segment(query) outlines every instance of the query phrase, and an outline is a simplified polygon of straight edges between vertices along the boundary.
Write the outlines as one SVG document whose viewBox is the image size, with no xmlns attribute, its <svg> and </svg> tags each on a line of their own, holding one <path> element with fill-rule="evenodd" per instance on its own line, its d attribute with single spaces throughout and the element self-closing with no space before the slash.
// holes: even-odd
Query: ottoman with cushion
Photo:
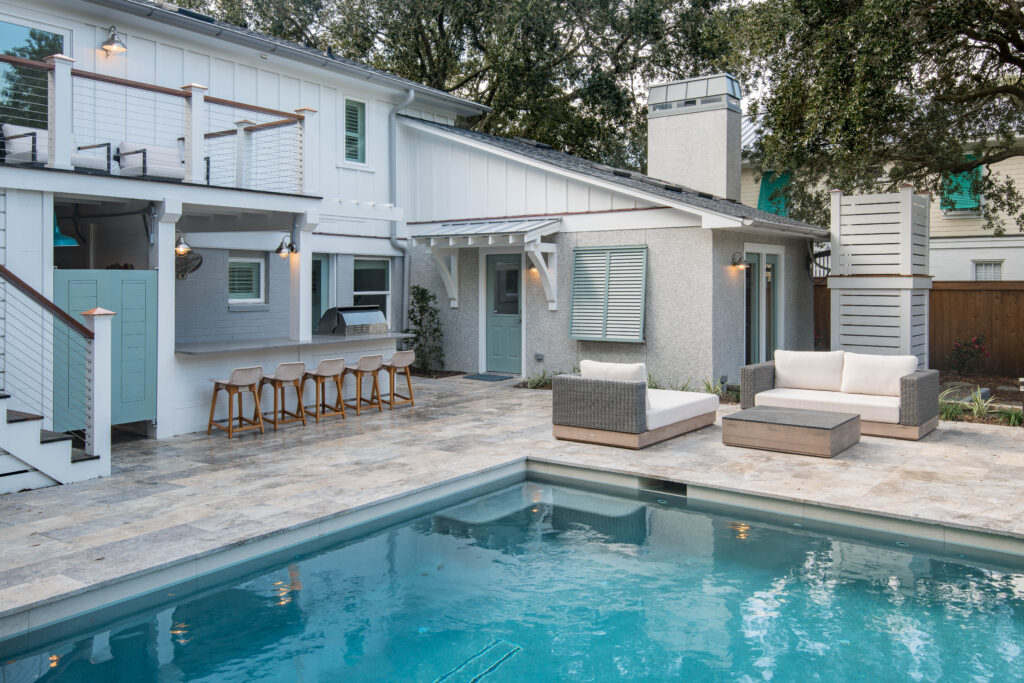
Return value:
<svg viewBox="0 0 1024 683">
<path fill-rule="evenodd" d="M 583 360 L 578 374 L 556 376 L 553 381 L 553 434 L 555 438 L 638 449 L 714 423 L 719 402 L 716 395 L 703 393 L 648 389 L 646 367 L 643 363 L 633 364 L 607 363 Z"/>
<path fill-rule="evenodd" d="M 747 366 L 741 369 L 741 407 L 766 406 L 857 414 L 861 417 L 861 434 L 917 440 L 934 430 L 938 422 L 939 373 L 935 370 L 918 370 L 918 358 L 912 355 L 894 356 L 863 354 L 844 351 L 810 352 L 777 350 L 774 361 Z"/>
</svg>

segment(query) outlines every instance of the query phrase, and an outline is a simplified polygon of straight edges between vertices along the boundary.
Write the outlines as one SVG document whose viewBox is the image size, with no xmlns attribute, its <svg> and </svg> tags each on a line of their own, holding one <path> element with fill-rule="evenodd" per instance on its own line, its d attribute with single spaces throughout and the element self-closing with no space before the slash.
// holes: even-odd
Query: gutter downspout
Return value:
<svg viewBox="0 0 1024 683">
<path fill-rule="evenodd" d="M 397 167 L 398 161 L 397 138 L 397 114 L 411 104 L 415 98 L 415 91 L 410 87 L 404 99 L 393 107 L 389 113 L 389 194 L 391 203 L 397 208 L 398 204 L 397 191 Z M 407 242 L 403 244 L 398 238 L 398 221 L 392 220 L 390 224 L 389 240 L 392 247 L 403 254 L 403 281 L 401 326 L 398 331 L 404 330 L 408 321 L 410 290 L 410 250 Z"/>
</svg>

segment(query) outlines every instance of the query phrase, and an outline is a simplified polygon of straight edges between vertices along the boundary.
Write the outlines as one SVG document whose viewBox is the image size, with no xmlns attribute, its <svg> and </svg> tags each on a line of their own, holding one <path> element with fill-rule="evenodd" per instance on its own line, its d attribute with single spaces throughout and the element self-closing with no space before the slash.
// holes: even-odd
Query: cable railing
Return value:
<svg viewBox="0 0 1024 683">
<path fill-rule="evenodd" d="M 4 267 L 0 265 L 0 390 L 9 395 L 13 409 L 41 416 L 44 429 L 73 434 L 86 449 L 91 441 L 89 431 L 92 420 L 93 332 L 62 310 Z"/>
<path fill-rule="evenodd" d="M 69 60 L 55 57 L 39 62 L 0 54 L 0 122 L 3 126 L 4 148 L 1 160 L 8 164 L 50 166 L 103 174 L 177 181 L 222 187 L 302 194 L 307 176 L 304 148 L 308 144 L 305 115 L 205 95 L 205 87 L 168 88 L 70 68 Z M 71 117 L 54 116 L 50 108 L 69 108 Z M 70 119 L 70 130 L 58 129 L 63 118 Z"/>
</svg>

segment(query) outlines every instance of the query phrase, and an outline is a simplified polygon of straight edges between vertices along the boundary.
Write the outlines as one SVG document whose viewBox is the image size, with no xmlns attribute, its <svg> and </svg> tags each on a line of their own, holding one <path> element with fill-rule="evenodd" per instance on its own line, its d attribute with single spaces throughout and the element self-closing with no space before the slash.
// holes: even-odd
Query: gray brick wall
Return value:
<svg viewBox="0 0 1024 683">
<path fill-rule="evenodd" d="M 227 287 L 228 251 L 217 249 L 198 249 L 203 257 L 203 264 L 199 270 L 176 282 L 176 343 L 180 343 L 267 338 L 287 338 L 289 334 L 289 270 L 287 261 L 268 253 L 267 264 L 268 283 L 265 304 L 229 304 Z M 230 252 L 234 254 L 250 256 L 253 252 Z"/>
</svg>

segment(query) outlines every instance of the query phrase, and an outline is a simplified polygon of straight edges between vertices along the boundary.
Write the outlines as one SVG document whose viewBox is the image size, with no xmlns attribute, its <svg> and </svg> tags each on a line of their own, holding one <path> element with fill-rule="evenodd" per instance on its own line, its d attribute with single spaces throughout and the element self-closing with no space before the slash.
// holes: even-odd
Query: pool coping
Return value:
<svg viewBox="0 0 1024 683">
<path fill-rule="evenodd" d="M 692 500 L 920 539 L 950 547 L 950 553 L 965 548 L 996 552 L 1024 558 L 1024 537 L 1018 534 L 997 532 L 936 520 L 779 495 L 764 495 L 718 485 L 710 486 L 695 480 L 650 475 L 640 467 L 592 467 L 543 456 L 521 456 L 447 479 L 417 487 L 203 551 L 7 609 L 0 609 L 0 641 L 24 636 L 103 607 L 181 583 L 197 580 L 214 572 L 339 533 L 393 515 L 511 477 L 527 477 L 530 473 L 589 484 L 658 492 L 668 483 L 679 487 L 665 490 Z"/>
</svg>

